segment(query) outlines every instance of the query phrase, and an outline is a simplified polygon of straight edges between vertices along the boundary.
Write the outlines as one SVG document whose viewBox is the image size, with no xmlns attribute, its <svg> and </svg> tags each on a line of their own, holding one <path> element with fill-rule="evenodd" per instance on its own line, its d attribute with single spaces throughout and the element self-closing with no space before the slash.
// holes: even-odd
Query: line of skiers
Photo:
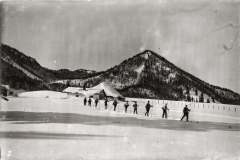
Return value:
<svg viewBox="0 0 240 160">
<path fill-rule="evenodd" d="M 84 106 L 86 106 L 88 102 L 88 106 L 90 106 L 91 108 L 92 100 L 90 97 L 87 101 L 87 98 L 85 96 L 84 101 Z M 95 99 L 95 107 L 99 106 L 98 105 L 99 100 L 97 99 Z"/>
<path fill-rule="evenodd" d="M 183 109 L 183 117 L 182 115 L 181 122 L 186 116 L 186 121 L 189 121 L 189 114 L 190 110 L 186 104 L 185 107 Z M 162 108 L 162 118 L 168 119 L 166 118 L 168 118 L 169 107 L 168 109 L 167 102 Z M 150 103 L 150 101 L 149 100 L 145 106 L 146 111 L 144 115 L 149 117 L 149 113 L 152 106 L 153 107 Z M 138 114 L 138 106 L 137 101 L 134 101 L 134 104 L 132 105 L 133 109 L 133 114 Z M 89 97 L 87 101 L 87 99 L 85 96 L 84 101 L 84 106 L 86 106 L 88 102 L 88 106 L 91 107 L 92 101 L 91 97 L 90 99 Z M 113 104 L 113 109 L 115 112 L 118 104 L 117 100 L 114 100 L 112 104 Z M 129 106 L 130 106 L 128 101 L 126 101 L 126 103 L 124 105 L 125 112 L 126 114 Z M 106 98 L 104 102 L 105 110 L 109 109 L 108 108 L 108 101 Z M 99 100 L 97 98 L 94 100 L 95 106 L 97 108 Z"/>
</svg>

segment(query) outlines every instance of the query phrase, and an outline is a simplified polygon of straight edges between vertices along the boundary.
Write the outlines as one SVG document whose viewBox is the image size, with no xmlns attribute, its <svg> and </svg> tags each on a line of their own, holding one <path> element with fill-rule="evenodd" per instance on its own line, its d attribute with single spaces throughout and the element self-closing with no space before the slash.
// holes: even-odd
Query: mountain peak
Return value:
<svg viewBox="0 0 240 160">
<path fill-rule="evenodd" d="M 151 50 L 147 49 L 142 52 L 136 55 L 137 56 L 141 56 L 145 58 L 146 59 L 150 58 L 148 57 L 153 57 L 158 58 L 164 61 L 168 61 L 166 59 L 159 54 Z"/>
<path fill-rule="evenodd" d="M 139 54 L 142 55 L 147 55 L 149 56 L 156 53 L 152 52 L 154 51 L 148 50 L 144 50 L 144 51 Z"/>
<path fill-rule="evenodd" d="M 240 95 L 231 91 L 226 91 L 218 87 L 209 84 L 203 81 L 191 74 L 181 69 L 157 53 L 153 51 L 149 50 L 144 50 L 143 52 L 136 54 L 136 55 L 125 60 L 121 63 L 95 76 L 90 77 L 85 79 L 81 81 L 82 84 L 86 84 L 90 87 L 98 84 L 101 82 L 107 81 L 111 82 L 114 87 L 123 95 L 127 97 L 134 97 L 155 98 L 159 99 L 182 100 L 207 102 L 207 100 L 211 102 L 215 102 L 235 104 L 240 104 Z M 202 93 L 205 99 L 203 100 L 199 98 Z"/>
</svg>

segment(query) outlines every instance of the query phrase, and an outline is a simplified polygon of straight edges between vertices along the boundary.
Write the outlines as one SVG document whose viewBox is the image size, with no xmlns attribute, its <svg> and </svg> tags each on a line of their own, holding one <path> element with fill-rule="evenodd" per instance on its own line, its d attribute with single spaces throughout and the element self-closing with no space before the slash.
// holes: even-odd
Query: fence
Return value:
<svg viewBox="0 0 240 160">
<path fill-rule="evenodd" d="M 154 107 L 150 109 L 150 117 L 155 118 L 161 118 L 162 114 L 162 107 L 167 103 L 170 110 L 168 114 L 168 119 L 180 120 L 182 116 L 182 111 L 185 105 L 189 105 L 187 106 L 191 109 L 190 116 L 190 120 L 195 121 L 205 121 L 214 122 L 235 123 L 240 123 L 240 106 L 234 105 L 223 104 L 211 103 L 201 103 L 191 102 L 179 101 L 159 100 L 150 100 L 150 104 Z M 132 116 L 133 112 L 133 101 L 137 101 L 139 107 L 138 108 L 138 116 L 144 116 L 145 112 L 146 112 L 145 107 L 146 104 L 148 100 L 146 99 L 127 98 L 125 99 L 129 101 L 130 106 L 128 107 L 127 114 L 125 115 Z M 124 102 L 120 102 L 117 106 L 116 112 L 119 113 L 124 113 Z M 97 108 L 97 109 L 104 110 L 104 102 L 100 100 L 100 103 Z M 113 107 L 112 102 L 108 102 L 108 111 L 113 111 Z"/>
<path fill-rule="evenodd" d="M 155 113 L 153 114 L 160 114 L 158 113 L 163 111 L 162 110 L 161 108 L 166 104 L 168 104 L 168 108 L 171 110 L 178 111 L 182 111 L 185 105 L 188 105 L 188 108 L 190 108 L 192 113 L 193 112 L 204 113 L 219 114 L 223 115 L 236 116 L 236 117 L 240 116 L 240 106 L 238 105 L 221 104 L 215 103 L 203 103 L 193 102 L 177 101 L 163 100 L 159 100 L 153 99 L 155 100 L 150 99 L 152 100 L 149 100 L 152 106 L 153 105 L 154 106 L 153 110 Z M 147 103 L 148 99 L 147 99 L 128 98 L 126 99 L 129 101 L 136 101 L 138 102 L 140 106 L 144 105 Z"/>
</svg>

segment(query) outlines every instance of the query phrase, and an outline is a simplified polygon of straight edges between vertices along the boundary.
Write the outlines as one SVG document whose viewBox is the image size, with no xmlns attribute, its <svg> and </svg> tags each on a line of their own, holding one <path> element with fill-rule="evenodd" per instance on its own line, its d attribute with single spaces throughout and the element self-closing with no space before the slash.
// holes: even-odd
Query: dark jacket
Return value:
<svg viewBox="0 0 240 160">
<path fill-rule="evenodd" d="M 117 106 L 117 101 L 114 101 L 113 104 L 115 106 Z"/>
<path fill-rule="evenodd" d="M 138 107 L 136 103 L 134 105 L 133 103 L 133 108 L 137 108 Z"/>
<path fill-rule="evenodd" d="M 106 107 L 107 104 L 108 102 L 106 99 L 104 103 Z"/>
<path fill-rule="evenodd" d="M 151 107 L 151 106 L 148 102 L 145 107 L 146 109 L 150 109 Z"/>
<path fill-rule="evenodd" d="M 187 107 L 184 107 L 183 112 L 184 114 L 188 114 L 190 111 L 191 110 Z"/>
</svg>

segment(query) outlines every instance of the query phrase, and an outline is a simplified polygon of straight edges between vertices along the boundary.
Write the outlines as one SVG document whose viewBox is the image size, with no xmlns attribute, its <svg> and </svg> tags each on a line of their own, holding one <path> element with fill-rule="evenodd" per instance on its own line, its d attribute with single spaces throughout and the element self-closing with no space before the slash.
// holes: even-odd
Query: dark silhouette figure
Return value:
<svg viewBox="0 0 240 160">
<path fill-rule="evenodd" d="M 145 116 L 149 116 L 149 112 L 151 107 L 150 102 L 151 101 L 148 101 L 145 107 L 146 111 Z"/>
<path fill-rule="evenodd" d="M 168 116 L 167 113 L 168 109 L 169 110 L 167 106 L 167 105 L 166 103 L 164 107 L 162 107 L 163 113 L 162 114 L 162 118 L 166 118 L 166 120 Z"/>
<path fill-rule="evenodd" d="M 91 106 L 91 103 L 92 101 L 90 97 L 88 100 L 88 106 L 92 107 Z"/>
<path fill-rule="evenodd" d="M 107 97 L 104 102 L 105 107 L 105 111 L 106 109 L 107 111 L 108 103 Z"/>
<path fill-rule="evenodd" d="M 99 101 L 97 97 L 95 100 L 95 109 L 97 106 Z"/>
<path fill-rule="evenodd" d="M 128 100 L 124 105 L 125 109 L 125 113 L 127 113 L 127 110 L 129 106 Z"/>
<path fill-rule="evenodd" d="M 138 114 L 137 108 L 138 106 L 136 101 L 133 105 L 133 110 L 134 108 L 133 114 Z"/>
<path fill-rule="evenodd" d="M 86 106 L 87 102 L 87 98 L 85 96 L 84 101 L 84 106 Z"/>
<path fill-rule="evenodd" d="M 86 82 L 83 86 L 83 90 L 86 90 Z"/>
<path fill-rule="evenodd" d="M 189 119 L 189 114 L 190 110 L 187 106 L 187 104 L 183 109 L 183 117 L 182 115 L 181 122 L 185 116 L 186 117 L 186 121 L 190 120 Z"/>
<path fill-rule="evenodd" d="M 117 100 L 114 100 L 113 104 L 114 108 L 114 111 L 116 111 L 117 103 L 118 105 Z"/>
</svg>

